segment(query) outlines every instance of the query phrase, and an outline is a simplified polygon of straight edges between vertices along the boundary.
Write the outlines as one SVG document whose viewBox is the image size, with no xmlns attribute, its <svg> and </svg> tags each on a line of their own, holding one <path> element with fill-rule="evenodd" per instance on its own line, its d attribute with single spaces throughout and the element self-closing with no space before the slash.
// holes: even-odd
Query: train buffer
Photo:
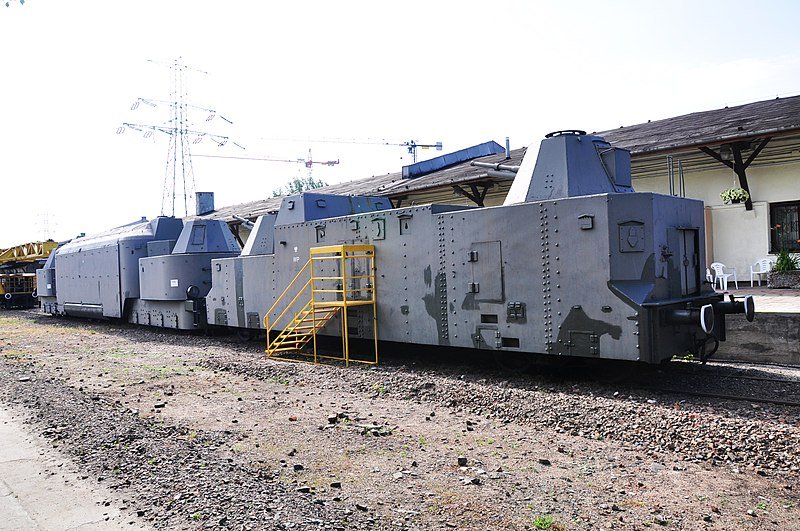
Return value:
<svg viewBox="0 0 800 531">
<path fill-rule="evenodd" d="M 311 361 L 317 364 L 323 360 L 343 362 L 347 367 L 351 363 L 378 364 L 377 327 L 377 305 L 375 285 L 375 249 L 373 245 L 361 244 L 343 244 L 339 245 L 312 247 L 309 252 L 309 259 L 266 313 L 263 320 L 267 333 L 267 357 L 292 361 Z M 350 355 L 351 337 L 354 329 L 364 337 L 371 335 L 372 356 Z M 339 355 L 319 352 L 317 335 L 332 336 L 341 335 L 341 351 Z M 359 326 L 352 327 L 354 320 Z M 368 343 L 362 340 L 359 345 Z"/>
</svg>

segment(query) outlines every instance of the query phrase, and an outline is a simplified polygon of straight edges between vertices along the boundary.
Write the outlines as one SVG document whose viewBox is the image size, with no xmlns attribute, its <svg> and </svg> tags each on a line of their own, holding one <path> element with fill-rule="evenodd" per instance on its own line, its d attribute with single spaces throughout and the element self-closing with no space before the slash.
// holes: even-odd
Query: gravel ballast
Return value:
<svg viewBox="0 0 800 531">
<path fill-rule="evenodd" d="M 132 518 L 139 518 L 157 528 L 312 529 L 530 529 L 549 521 L 552 529 L 640 528 L 650 526 L 702 529 L 792 529 L 800 525 L 797 503 L 800 437 L 800 411 L 794 407 L 695 397 L 649 390 L 644 385 L 608 384 L 544 372 L 521 375 L 470 364 L 442 364 L 394 353 L 379 368 L 348 368 L 279 362 L 264 359 L 263 345 L 103 323 L 51 319 L 26 312 L 0 313 L 0 401 L 27 414 L 31 427 L 95 480 L 115 490 Z M 675 378 L 666 370 L 672 388 L 696 383 Z M 796 371 L 784 370 L 785 379 L 798 379 Z"/>
</svg>

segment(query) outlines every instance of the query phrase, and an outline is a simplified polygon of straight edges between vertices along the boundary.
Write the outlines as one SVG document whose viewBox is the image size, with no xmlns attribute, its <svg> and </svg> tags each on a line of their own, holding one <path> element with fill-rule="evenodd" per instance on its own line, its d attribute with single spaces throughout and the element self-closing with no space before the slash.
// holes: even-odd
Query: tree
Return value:
<svg viewBox="0 0 800 531">
<path fill-rule="evenodd" d="M 279 197 L 285 195 L 299 194 L 304 191 L 308 190 L 322 188 L 328 184 L 321 180 L 315 180 L 310 174 L 307 178 L 295 177 L 289 181 L 286 185 L 273 190 L 272 195 L 274 197 Z"/>
</svg>

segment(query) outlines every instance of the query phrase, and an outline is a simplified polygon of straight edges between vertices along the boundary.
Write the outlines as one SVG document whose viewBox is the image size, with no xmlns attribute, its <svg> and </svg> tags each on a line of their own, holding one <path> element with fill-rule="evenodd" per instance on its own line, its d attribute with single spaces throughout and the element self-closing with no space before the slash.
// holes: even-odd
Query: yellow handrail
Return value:
<svg viewBox="0 0 800 531">
<path fill-rule="evenodd" d="M 275 319 L 274 324 L 277 324 L 280 320 L 292 306 L 298 298 L 306 289 L 311 283 L 311 278 L 306 283 L 298 292 L 295 296 L 286 306 L 279 316 Z M 276 306 L 273 303 L 273 306 L 268 313 L 264 317 L 264 323 L 268 333 L 272 330 L 268 325 L 269 319 L 268 319 L 272 309 Z M 276 302 L 276 304 L 280 299 L 280 297 Z"/>
<path fill-rule="evenodd" d="M 266 314 L 265 317 L 271 313 L 275 308 L 280 301 L 299 278 L 303 273 L 309 266 L 309 262 L 307 262 L 296 275 L 279 297 L 277 297 L 275 301 Z"/>
<path fill-rule="evenodd" d="M 378 363 L 375 247 L 368 244 L 339 244 L 309 249 L 309 260 L 276 299 L 262 319 L 267 332 L 267 353 L 269 357 L 297 361 L 289 357 L 281 357 L 283 352 L 295 352 L 299 354 L 309 341 L 313 341 L 313 362 L 317 362 L 318 358 L 337 359 L 348 365 L 352 362 L 371 364 Z M 348 307 L 370 305 L 373 324 L 374 361 L 350 358 L 349 347 Z M 317 351 L 317 333 L 336 315 L 341 315 L 342 357 L 318 356 Z M 316 275 L 315 263 L 323 260 L 337 262 L 341 275 Z M 308 294 L 309 300 L 301 308 L 292 310 L 292 317 L 274 339 L 270 339 L 273 329 L 284 319 L 291 308 L 296 308 L 297 301 L 303 294 Z M 269 318 L 304 275 L 309 270 L 308 279 L 276 318 Z M 366 275 L 356 270 L 354 275 L 348 275 L 348 260 L 367 260 Z M 366 280 L 364 286 L 355 287 L 347 286 L 350 280 Z M 317 282 L 339 282 L 335 289 L 318 285 Z M 336 300 L 318 300 L 324 294 L 337 294 Z"/>
</svg>

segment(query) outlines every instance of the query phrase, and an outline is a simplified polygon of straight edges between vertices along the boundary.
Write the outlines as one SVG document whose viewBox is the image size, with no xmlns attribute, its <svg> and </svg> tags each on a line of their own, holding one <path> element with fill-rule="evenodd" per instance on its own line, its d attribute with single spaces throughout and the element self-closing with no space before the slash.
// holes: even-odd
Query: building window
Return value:
<svg viewBox="0 0 800 531">
<path fill-rule="evenodd" d="M 780 250 L 785 249 L 791 252 L 800 252 L 800 201 L 774 203 L 770 204 L 770 222 L 771 244 L 770 253 L 778 253 Z"/>
</svg>

